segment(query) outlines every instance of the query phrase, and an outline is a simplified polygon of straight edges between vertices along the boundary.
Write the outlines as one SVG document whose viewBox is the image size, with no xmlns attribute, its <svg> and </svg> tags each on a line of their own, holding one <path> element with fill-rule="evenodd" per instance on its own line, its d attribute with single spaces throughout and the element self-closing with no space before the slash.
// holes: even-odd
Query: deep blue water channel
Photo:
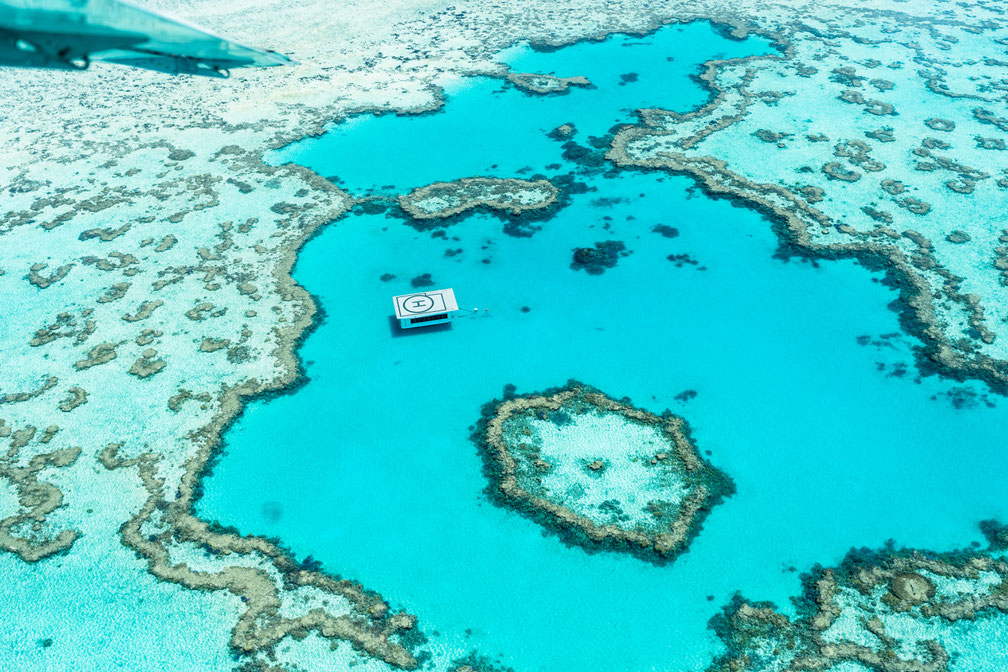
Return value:
<svg viewBox="0 0 1008 672">
<path fill-rule="evenodd" d="M 560 96 L 530 96 L 499 80 L 477 78 L 450 89 L 443 111 L 418 117 L 360 116 L 278 152 L 272 160 L 301 162 L 359 195 L 373 189 L 397 194 L 430 182 L 474 175 L 571 175 L 588 186 L 529 237 L 506 236 L 501 218 L 475 213 L 432 235 L 384 213 L 347 215 L 307 244 L 294 271 L 297 280 L 317 296 L 328 317 L 299 350 L 311 381 L 291 395 L 253 403 L 226 436 L 226 453 L 207 482 L 198 513 L 250 533 L 280 536 L 301 557 L 312 555 L 331 571 L 359 580 L 419 616 L 436 649 L 465 652 L 474 647 L 523 672 L 686 670 L 703 668 L 721 648 L 706 623 L 736 591 L 783 605 L 800 590 L 797 570 L 838 561 L 850 547 L 896 543 L 939 549 L 959 548 L 978 538 L 977 521 L 1007 515 L 1000 481 L 1008 466 L 1002 440 L 1008 409 L 1002 398 L 983 403 L 981 387 L 929 378 L 916 382 L 910 340 L 887 305 L 897 297 L 876 275 L 849 261 L 815 264 L 774 258 L 778 243 L 767 220 L 754 212 L 703 196 L 686 177 L 587 169 L 563 158 L 562 142 L 547 137 L 548 130 L 572 121 L 582 146 L 645 105 L 686 111 L 704 103 L 708 95 L 691 77 L 707 59 L 771 52 L 765 40 L 730 41 L 703 23 L 667 28 L 645 38 L 619 36 L 545 53 L 519 47 L 504 54 L 513 70 L 587 76 L 596 86 Z M 660 568 L 634 558 L 569 548 L 530 521 L 486 501 L 480 458 L 468 434 L 483 404 L 512 382 L 521 393 L 563 384 L 573 377 L 657 412 L 669 407 L 690 421 L 698 447 L 737 482 L 737 494 L 713 511 L 687 555 Z M 411 291 L 409 279 L 430 272 L 437 287 L 453 287 L 466 313 L 449 330 L 398 337 L 389 322 L 392 295 Z M 569 268 L 573 248 L 607 240 L 622 240 L 632 253 L 599 277 Z M 658 224 L 677 228 L 672 239 L 652 231 Z M 690 402 L 675 399 L 686 389 L 698 392 Z"/>
</svg>

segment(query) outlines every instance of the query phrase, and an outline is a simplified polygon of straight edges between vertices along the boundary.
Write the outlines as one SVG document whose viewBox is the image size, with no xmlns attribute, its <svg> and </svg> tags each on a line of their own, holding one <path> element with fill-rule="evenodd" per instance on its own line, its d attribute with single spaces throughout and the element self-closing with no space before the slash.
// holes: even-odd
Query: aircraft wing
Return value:
<svg viewBox="0 0 1008 672">
<path fill-rule="evenodd" d="M 0 66 L 42 67 L 85 70 L 93 59 L 177 74 L 181 73 L 225 77 L 231 68 L 291 64 L 292 60 L 275 52 L 244 46 L 187 24 L 119 0 L 0 0 Z"/>
</svg>

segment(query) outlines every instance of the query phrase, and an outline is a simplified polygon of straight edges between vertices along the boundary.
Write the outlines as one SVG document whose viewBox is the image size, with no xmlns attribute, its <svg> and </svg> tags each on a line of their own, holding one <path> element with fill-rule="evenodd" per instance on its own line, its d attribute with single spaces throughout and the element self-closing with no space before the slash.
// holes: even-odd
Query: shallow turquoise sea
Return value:
<svg viewBox="0 0 1008 672">
<path fill-rule="evenodd" d="M 589 171 L 563 157 L 562 143 L 546 136 L 551 128 L 572 121 L 582 146 L 647 105 L 686 111 L 704 103 L 708 94 L 692 77 L 706 59 L 770 53 L 767 41 L 730 41 L 704 23 L 666 28 L 645 38 L 620 36 L 544 53 L 520 46 L 501 55 L 515 70 L 587 76 L 597 87 L 546 97 L 528 95 L 499 80 L 478 78 L 449 90 L 444 110 L 420 116 L 362 116 L 334 126 L 326 135 L 283 148 L 271 160 L 301 162 L 355 193 L 400 193 L 431 182 L 475 175 L 574 177 L 588 186 L 529 236 L 506 235 L 502 219 L 481 212 L 456 221 L 442 234 L 419 231 L 387 213 L 357 213 L 334 222 L 305 246 L 294 277 L 317 297 L 326 317 L 299 349 L 309 381 L 291 394 L 251 403 L 225 437 L 225 452 L 208 480 L 197 512 L 249 533 L 279 536 L 301 558 L 310 555 L 332 572 L 357 579 L 418 616 L 433 648 L 463 654 L 474 648 L 522 672 L 697 670 L 721 650 L 707 623 L 736 592 L 788 608 L 800 591 L 799 574 L 816 563 L 834 564 L 851 548 L 886 543 L 945 550 L 979 541 L 978 520 L 1008 515 L 1003 489 L 1008 403 L 977 386 L 918 376 L 911 357 L 915 341 L 900 332 L 893 288 L 853 261 L 812 263 L 780 258 L 770 222 L 750 210 L 707 198 L 686 178 L 656 173 Z M 570 548 L 529 520 L 488 502 L 479 454 L 469 435 L 483 405 L 513 383 L 521 394 L 563 384 L 572 377 L 658 413 L 667 407 L 689 420 L 698 448 L 736 481 L 737 493 L 713 511 L 687 553 L 673 564 L 659 567 L 629 556 Z M 449 329 L 401 335 L 391 321 L 391 295 L 411 292 L 410 279 L 426 272 L 438 287 L 453 287 L 465 314 Z M 1005 624 L 989 622 L 975 629 L 980 655 L 959 658 L 956 670 L 1008 668 Z M 598 277 L 569 268 L 573 248 L 620 240 L 632 252 Z M 674 239 L 652 231 L 659 224 L 679 229 Z M 684 253 L 697 262 L 677 265 L 667 257 Z M 676 400 L 683 390 L 697 391 L 692 401 Z"/>
</svg>

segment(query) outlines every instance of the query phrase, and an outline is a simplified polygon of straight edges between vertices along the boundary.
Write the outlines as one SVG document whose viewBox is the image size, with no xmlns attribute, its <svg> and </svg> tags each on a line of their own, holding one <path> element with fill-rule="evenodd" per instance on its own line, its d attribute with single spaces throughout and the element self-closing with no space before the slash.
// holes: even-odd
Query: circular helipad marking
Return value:
<svg viewBox="0 0 1008 672">
<path fill-rule="evenodd" d="M 423 313 L 428 311 L 434 307 L 434 301 L 431 297 L 424 295 L 416 295 L 405 298 L 402 302 L 403 310 L 412 313 Z"/>
</svg>

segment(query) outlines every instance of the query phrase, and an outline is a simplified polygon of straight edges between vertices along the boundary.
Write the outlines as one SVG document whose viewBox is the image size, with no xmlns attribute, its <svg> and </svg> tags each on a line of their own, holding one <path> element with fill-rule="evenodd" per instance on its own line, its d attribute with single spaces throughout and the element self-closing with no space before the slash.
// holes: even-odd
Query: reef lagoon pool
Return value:
<svg viewBox="0 0 1008 672">
<path fill-rule="evenodd" d="M 803 571 L 840 562 L 852 547 L 910 546 L 944 552 L 981 540 L 979 520 L 1008 517 L 1003 491 L 1008 406 L 981 385 L 920 376 L 912 357 L 918 342 L 901 331 L 894 288 L 853 260 L 815 262 L 784 254 L 770 220 L 752 210 L 706 196 L 690 178 L 660 172 L 618 170 L 605 159 L 606 135 L 614 125 L 634 122 L 633 109 L 653 106 L 684 113 L 706 103 L 709 93 L 696 78 L 704 61 L 775 53 L 766 39 L 731 40 L 705 22 L 664 28 L 645 37 L 618 36 L 545 52 L 521 45 L 501 55 L 512 71 L 587 78 L 591 86 L 571 85 L 565 94 L 537 94 L 504 80 L 479 77 L 450 86 L 442 109 L 418 116 L 360 115 L 274 153 L 269 160 L 306 165 L 356 196 L 372 198 L 307 242 L 293 277 L 316 297 L 325 317 L 298 350 L 308 380 L 289 394 L 251 402 L 231 429 L 196 510 L 202 517 L 252 533 L 278 537 L 296 554 L 381 592 L 393 605 L 417 614 L 435 659 L 458 659 L 473 650 L 523 672 L 694 670 L 705 668 L 726 649 L 708 624 L 739 591 L 749 600 L 768 600 L 793 617 Z M 735 492 L 712 508 L 689 547 L 672 562 L 656 563 L 625 553 L 572 546 L 528 516 L 493 503 L 475 431 L 485 404 L 504 395 L 505 385 L 524 395 L 562 386 L 572 378 L 655 414 L 667 409 L 687 422 L 698 453 L 733 480 Z M 542 213 L 519 217 L 477 208 L 444 220 L 411 220 L 393 198 L 428 184 L 476 176 L 548 180 L 559 186 L 558 202 Z M 391 319 L 391 297 L 428 287 L 453 287 L 462 311 L 450 328 L 404 334 Z M 983 660 L 963 654 L 954 660 L 956 671 L 1008 667 L 1008 627 L 1003 619 L 949 626 L 946 638 L 971 637 Z M 577 249 L 592 250 L 593 265 L 577 264 Z"/>
</svg>

